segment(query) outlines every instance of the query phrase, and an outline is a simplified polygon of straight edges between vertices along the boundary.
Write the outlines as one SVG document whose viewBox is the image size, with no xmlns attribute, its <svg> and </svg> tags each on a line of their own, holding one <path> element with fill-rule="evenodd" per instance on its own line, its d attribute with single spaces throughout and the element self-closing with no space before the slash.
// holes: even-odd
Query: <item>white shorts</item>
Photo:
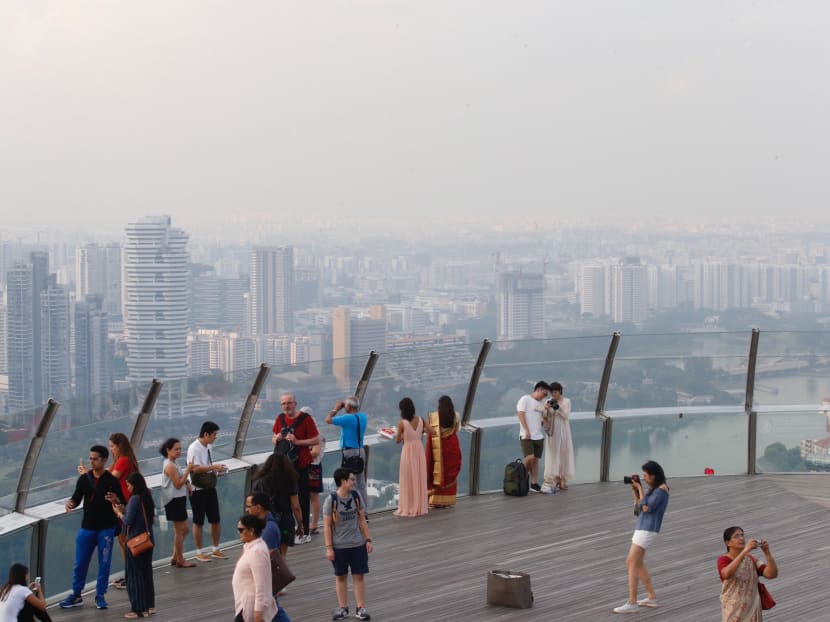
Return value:
<svg viewBox="0 0 830 622">
<path fill-rule="evenodd" d="M 653 543 L 659 533 L 657 532 L 641 530 L 635 530 L 632 539 L 632 543 L 642 547 L 645 551 Z"/>
</svg>

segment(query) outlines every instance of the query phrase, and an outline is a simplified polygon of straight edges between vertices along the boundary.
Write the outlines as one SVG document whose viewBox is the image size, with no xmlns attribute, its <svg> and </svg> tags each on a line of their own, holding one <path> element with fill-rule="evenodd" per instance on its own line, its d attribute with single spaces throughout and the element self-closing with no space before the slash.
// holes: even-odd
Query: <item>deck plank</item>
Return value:
<svg viewBox="0 0 830 622">
<path fill-rule="evenodd" d="M 406 618 L 467 621 L 548 620 L 594 621 L 619 619 L 610 610 L 626 599 L 625 559 L 633 526 L 631 490 L 622 483 L 573 485 L 565 494 L 511 498 L 496 494 L 461 499 L 456 509 L 432 511 L 428 517 L 401 520 L 386 512 L 370 517 L 376 549 L 370 560 L 367 607 L 374 620 L 402 620 Z M 738 476 L 673 479 L 671 500 L 660 537 L 646 559 L 659 597 L 660 608 L 640 612 L 638 620 L 661 619 L 682 622 L 719 619 L 719 585 L 714 563 L 723 550 L 721 535 L 726 526 L 741 524 L 748 534 L 769 539 L 782 573 L 769 587 L 779 604 L 767 617 L 771 620 L 829 620 L 826 596 L 827 508 L 820 500 L 830 498 L 830 476 L 794 475 L 790 476 Z M 228 549 L 232 560 L 211 562 L 192 569 L 157 568 L 156 573 L 158 620 L 205 621 L 233 619 L 231 576 L 239 547 Z M 331 565 L 325 560 L 321 536 L 312 543 L 291 549 L 288 560 L 298 578 L 281 601 L 294 622 L 329 619 L 335 603 Z M 522 611 L 485 605 L 486 572 L 494 567 L 530 572 L 535 601 L 533 609 Z M 126 592 L 109 591 L 110 611 L 96 611 L 89 598 L 85 608 L 68 611 L 50 609 L 55 621 L 120 620 L 128 609 Z"/>
</svg>

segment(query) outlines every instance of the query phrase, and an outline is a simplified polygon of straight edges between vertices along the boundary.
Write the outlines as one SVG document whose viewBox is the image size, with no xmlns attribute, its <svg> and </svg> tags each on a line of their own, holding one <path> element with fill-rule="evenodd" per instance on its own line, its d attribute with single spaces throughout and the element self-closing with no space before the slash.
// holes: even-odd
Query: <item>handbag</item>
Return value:
<svg viewBox="0 0 830 622">
<path fill-rule="evenodd" d="M 758 589 L 760 597 L 761 604 L 762 610 L 767 610 L 773 608 L 776 604 L 776 602 L 765 585 L 765 584 L 759 581 L 758 584 Z"/>
<path fill-rule="evenodd" d="M 345 457 L 345 448 L 341 450 L 342 460 L 341 467 L 346 469 L 356 475 L 362 473 L 365 467 L 364 459 L 359 455 Z M 354 449 L 359 449 L 362 444 L 362 437 L 359 417 L 355 414 L 357 421 L 358 432 L 357 435 L 359 447 Z"/>
<path fill-rule="evenodd" d="M 291 571 L 286 562 L 279 549 L 279 548 L 270 551 L 271 574 L 272 580 L 272 593 L 276 594 L 284 589 L 288 585 L 295 580 L 295 576 Z"/>
<path fill-rule="evenodd" d="M 155 548 L 149 531 L 146 513 L 143 501 L 140 501 L 145 524 L 146 531 L 130 538 L 127 540 L 126 544 L 129 549 L 132 556 L 136 557 Z"/>
<path fill-rule="evenodd" d="M 190 475 L 191 483 L 195 486 L 201 489 L 212 489 L 216 487 L 218 477 L 215 471 L 199 473 L 191 473 Z"/>
</svg>

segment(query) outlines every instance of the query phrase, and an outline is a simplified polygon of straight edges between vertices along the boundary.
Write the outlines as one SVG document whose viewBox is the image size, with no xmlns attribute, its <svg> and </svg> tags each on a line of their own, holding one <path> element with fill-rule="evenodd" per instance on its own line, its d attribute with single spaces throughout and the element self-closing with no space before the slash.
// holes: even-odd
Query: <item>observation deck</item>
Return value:
<svg viewBox="0 0 830 622">
<path fill-rule="evenodd" d="M 42 575 L 49 602 L 57 601 L 68 590 L 80 513 L 62 509 L 75 484 L 77 460 L 116 431 L 130 436 L 149 485 L 160 485 L 159 445 L 171 435 L 187 446 L 207 418 L 221 426 L 213 457 L 230 467 L 220 482 L 223 543 L 236 543 L 235 525 L 253 468 L 271 452 L 270 433 L 282 392 L 294 392 L 300 405 L 313 407 L 319 423 L 337 399 L 356 393 L 370 419 L 366 439 L 373 534 L 378 542 L 368 586 L 370 611 L 379 620 L 413 615 L 457 620 L 506 619 L 518 612 L 484 607 L 484 577 L 488 569 L 500 567 L 531 572 L 537 603 L 530 617 L 581 620 L 605 619 L 625 597 L 624 559 L 632 527 L 629 489 L 618 482 L 650 458 L 663 464 L 674 493 L 662 536 L 647 557 L 667 619 L 705 619 L 718 613 L 715 561 L 721 550 L 720 533 L 731 523 L 770 540 L 781 565 L 781 578 L 770 583 L 780 619 L 830 620 L 817 601 L 823 588 L 824 530 L 828 481 L 826 471 L 830 382 L 830 332 L 762 332 L 756 331 L 571 337 L 557 339 L 452 345 L 375 353 L 360 357 L 189 378 L 48 405 L 0 417 L 6 443 L 0 445 L 0 559 L 27 562 L 33 576 Z M 439 395 L 450 394 L 463 421 L 460 437 L 463 458 L 458 507 L 415 520 L 394 519 L 400 448 L 376 432 L 398 421 L 398 400 L 411 396 L 420 416 L 434 409 Z M 571 421 L 577 474 L 568 493 L 516 499 L 488 493 L 500 490 L 505 463 L 519 457 L 515 404 L 540 379 L 561 381 L 574 407 Z M 228 619 L 232 562 L 214 562 L 199 568 L 173 571 L 160 563 L 171 556 L 172 530 L 160 519 L 155 550 L 159 619 Z M 299 578 L 283 602 L 293 620 L 324 618 L 333 606 L 331 571 L 315 543 L 294 548 L 288 558 Z M 121 618 L 122 592 L 109 592 L 112 611 L 55 611 L 56 619 Z M 338 428 L 320 425 L 328 444 L 322 469 L 328 477 L 339 462 Z M 120 556 L 114 555 L 112 573 L 122 572 Z M 95 560 L 87 577 L 94 580 Z M 710 468 L 716 476 L 701 477 Z"/>
</svg>

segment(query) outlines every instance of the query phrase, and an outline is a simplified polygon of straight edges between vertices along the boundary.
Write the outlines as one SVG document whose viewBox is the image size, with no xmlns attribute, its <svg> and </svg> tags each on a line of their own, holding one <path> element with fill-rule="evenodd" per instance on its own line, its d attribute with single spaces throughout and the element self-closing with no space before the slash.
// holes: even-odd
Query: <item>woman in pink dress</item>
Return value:
<svg viewBox="0 0 830 622">
<path fill-rule="evenodd" d="M 426 459 L 422 439 L 425 429 L 425 422 L 419 417 L 415 416 L 415 406 L 411 399 L 407 397 L 401 400 L 399 404 L 401 415 L 397 430 L 396 439 L 397 444 L 403 442 L 399 472 L 399 499 L 398 508 L 395 512 L 395 516 L 414 517 L 428 514 L 428 503 Z"/>
</svg>

